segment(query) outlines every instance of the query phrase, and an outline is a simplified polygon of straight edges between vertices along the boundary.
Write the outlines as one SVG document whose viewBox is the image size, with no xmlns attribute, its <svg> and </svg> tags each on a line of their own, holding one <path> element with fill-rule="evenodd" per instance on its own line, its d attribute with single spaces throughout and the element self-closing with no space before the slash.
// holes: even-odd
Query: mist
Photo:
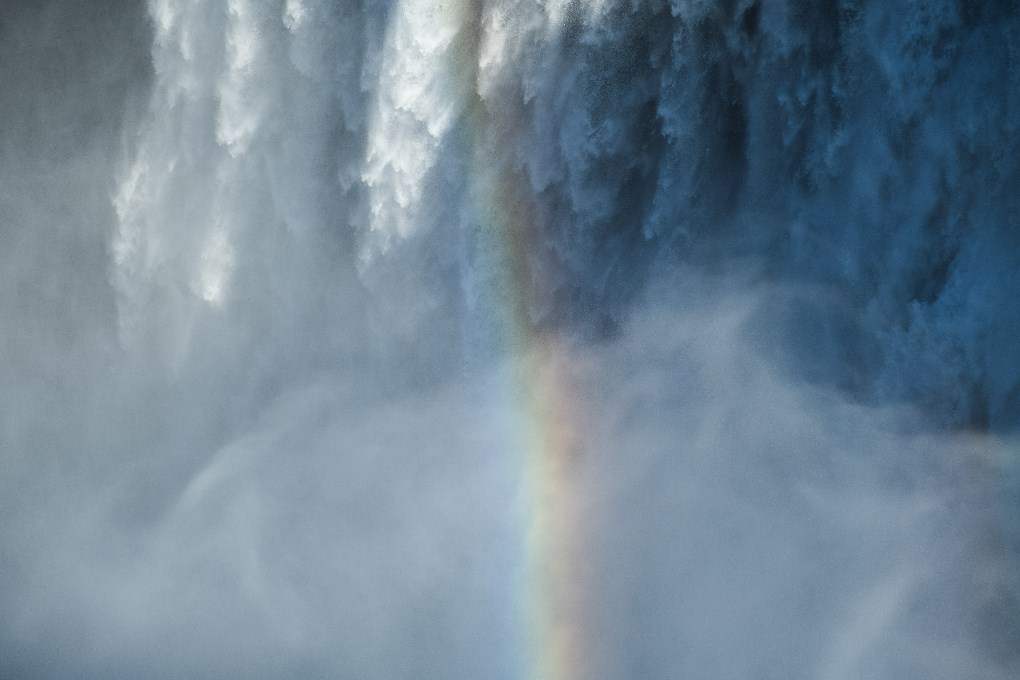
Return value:
<svg viewBox="0 0 1020 680">
<path fill-rule="evenodd" d="M 0 491 L 0 676 L 7 678 L 710 678 L 1008 680 L 1020 673 L 1020 443 L 1020 310 L 1019 15 L 1015 3 L 666 1 L 165 0 L 76 3 L 5 3 L 0 33 Z"/>
</svg>

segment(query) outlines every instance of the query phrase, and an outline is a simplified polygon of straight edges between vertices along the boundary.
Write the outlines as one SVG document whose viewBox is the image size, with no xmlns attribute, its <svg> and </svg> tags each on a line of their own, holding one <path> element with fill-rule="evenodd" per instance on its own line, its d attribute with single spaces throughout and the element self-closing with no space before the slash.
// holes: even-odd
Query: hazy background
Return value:
<svg viewBox="0 0 1020 680">
<path fill-rule="evenodd" d="M 498 259 L 486 221 L 505 212 L 527 246 L 525 277 L 516 282 L 531 325 L 563 349 L 584 451 L 570 467 L 584 552 L 585 645 L 596 678 L 1010 679 L 1020 671 L 1019 529 L 1020 323 L 1020 13 L 1015 2 L 751 2 L 505 1 L 119 0 L 115 2 L 5 2 L 0 19 L 0 677 L 16 678 L 518 678 L 526 676 L 522 435 L 530 415 L 512 387 L 516 345 L 500 321 Z M 486 182 L 498 175 L 514 188 L 495 200 Z"/>
</svg>

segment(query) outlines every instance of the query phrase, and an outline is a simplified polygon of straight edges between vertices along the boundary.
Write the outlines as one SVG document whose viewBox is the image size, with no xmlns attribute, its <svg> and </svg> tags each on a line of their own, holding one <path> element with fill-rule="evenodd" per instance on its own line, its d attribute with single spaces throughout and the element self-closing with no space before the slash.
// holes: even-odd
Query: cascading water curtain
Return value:
<svg viewBox="0 0 1020 680">
<path fill-rule="evenodd" d="M 8 1 L 0 11 L 0 531 L 0 677 L 14 680 L 140 678 L 464 679 L 1009 680 L 1020 675 L 1020 11 L 1015 0 L 145 0 L 89 3 Z"/>
</svg>

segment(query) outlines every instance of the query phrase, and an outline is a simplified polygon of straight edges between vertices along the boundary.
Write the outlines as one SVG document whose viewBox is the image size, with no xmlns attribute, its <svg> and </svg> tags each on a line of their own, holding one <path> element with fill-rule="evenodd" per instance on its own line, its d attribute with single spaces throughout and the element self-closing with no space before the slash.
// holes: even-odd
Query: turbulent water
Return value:
<svg viewBox="0 0 1020 680">
<path fill-rule="evenodd" d="M 102 3 L 6 1 L 0 15 L 0 678 L 322 678 L 1008 680 L 1020 672 L 1020 6 L 1013 0 L 669 0 L 115 0 Z"/>
</svg>

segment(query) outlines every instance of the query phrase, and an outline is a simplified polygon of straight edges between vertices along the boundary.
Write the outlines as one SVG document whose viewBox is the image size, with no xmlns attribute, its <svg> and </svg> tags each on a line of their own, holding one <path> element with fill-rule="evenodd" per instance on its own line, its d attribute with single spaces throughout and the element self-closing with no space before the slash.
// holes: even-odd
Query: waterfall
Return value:
<svg viewBox="0 0 1020 680">
<path fill-rule="evenodd" d="M 709 678 L 1008 680 L 1020 672 L 1020 445 L 1020 160 L 1020 16 L 1016 2 L 723 0 L 125 0 L 82 3 L 12 2 L 0 14 L 0 315 L 0 676 L 16 678 L 476 678 L 546 680 Z"/>
</svg>

